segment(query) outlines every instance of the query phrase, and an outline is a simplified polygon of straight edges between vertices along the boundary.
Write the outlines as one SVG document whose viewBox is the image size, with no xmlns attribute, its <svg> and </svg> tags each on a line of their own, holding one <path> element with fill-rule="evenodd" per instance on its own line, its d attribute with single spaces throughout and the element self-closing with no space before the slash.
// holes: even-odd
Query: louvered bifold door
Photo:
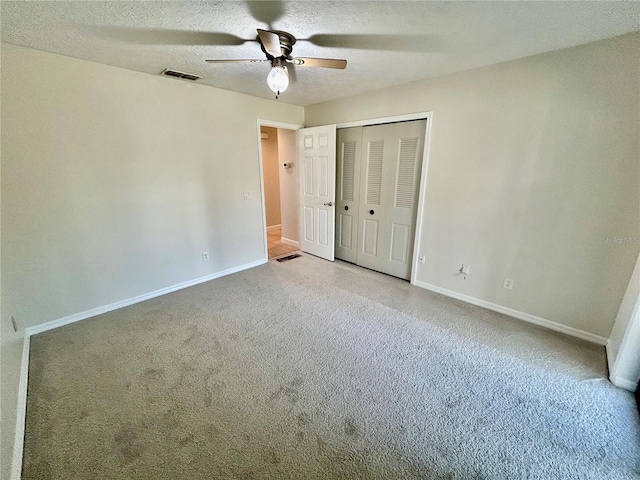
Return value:
<svg viewBox="0 0 640 480">
<path fill-rule="evenodd" d="M 410 279 L 419 184 L 421 170 L 426 120 L 363 127 L 362 136 L 362 156 L 360 177 L 358 245 L 356 264 L 405 279 Z"/>
<path fill-rule="evenodd" d="M 343 128 L 337 131 L 336 208 L 336 226 L 335 257 L 356 264 L 357 252 L 358 222 L 359 213 L 360 169 L 361 159 L 362 127 Z"/>
</svg>

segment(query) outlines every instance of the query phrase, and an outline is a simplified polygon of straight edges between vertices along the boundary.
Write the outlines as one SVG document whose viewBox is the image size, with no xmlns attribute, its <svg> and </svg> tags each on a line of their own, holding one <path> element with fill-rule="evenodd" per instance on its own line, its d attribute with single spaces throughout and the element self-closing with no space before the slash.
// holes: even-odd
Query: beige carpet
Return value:
<svg viewBox="0 0 640 480">
<path fill-rule="evenodd" d="M 640 478 L 640 426 L 631 394 L 612 387 L 604 378 L 604 349 L 414 287 L 402 281 L 340 262 L 330 263 L 306 255 L 290 262 L 269 264 L 32 337 L 24 468 L 24 479 L 319 479 L 348 478 L 504 479 L 527 478 L 623 479 Z"/>
</svg>

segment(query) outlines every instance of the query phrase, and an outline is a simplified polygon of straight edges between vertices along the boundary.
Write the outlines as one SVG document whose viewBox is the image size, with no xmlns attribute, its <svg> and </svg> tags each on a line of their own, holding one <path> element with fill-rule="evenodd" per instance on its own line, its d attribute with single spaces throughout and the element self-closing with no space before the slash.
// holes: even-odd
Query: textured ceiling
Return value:
<svg viewBox="0 0 640 480">
<path fill-rule="evenodd" d="M 304 106 L 332 99 L 576 45 L 640 30 L 640 2 L 373 2 L 329 2 L 317 1 L 279 2 L 201 2 L 197 1 L 125 2 L 78 1 L 74 2 L 1 1 L 1 40 L 5 42 L 156 75 L 167 67 L 205 76 L 199 83 L 266 98 L 274 98 L 266 83 L 269 63 L 210 65 L 203 61 L 208 58 L 264 58 L 256 39 L 256 28 L 285 30 L 298 37 L 293 56 L 344 58 L 348 60 L 346 71 L 297 67 L 291 87 L 281 96 L 280 101 Z"/>
</svg>

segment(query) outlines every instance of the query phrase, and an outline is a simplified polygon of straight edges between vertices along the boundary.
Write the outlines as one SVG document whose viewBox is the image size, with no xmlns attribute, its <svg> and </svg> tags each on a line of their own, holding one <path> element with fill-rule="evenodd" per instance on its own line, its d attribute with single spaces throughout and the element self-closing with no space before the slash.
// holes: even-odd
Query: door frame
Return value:
<svg viewBox="0 0 640 480">
<path fill-rule="evenodd" d="M 262 228 L 263 232 L 264 262 L 268 262 L 268 246 L 266 218 L 265 188 L 264 183 L 263 158 L 261 132 L 261 126 L 278 128 L 297 131 L 305 126 L 298 124 L 294 124 L 262 119 L 257 119 L 257 130 L 258 152 L 260 183 L 260 191 L 262 207 Z M 297 135 L 296 138 L 296 152 L 298 147 L 297 142 Z"/>
<path fill-rule="evenodd" d="M 416 214 L 416 226 L 414 240 L 410 279 L 410 284 L 415 285 L 417 273 L 418 261 L 420 254 L 418 250 L 422 236 L 423 222 L 423 217 L 425 205 L 428 165 L 431 141 L 431 128 L 433 120 L 433 111 L 419 112 L 394 116 L 383 117 L 336 124 L 336 129 L 363 126 L 367 126 L 415 120 L 426 120 L 426 126 L 421 171 L 419 185 L 418 203 Z"/>
</svg>

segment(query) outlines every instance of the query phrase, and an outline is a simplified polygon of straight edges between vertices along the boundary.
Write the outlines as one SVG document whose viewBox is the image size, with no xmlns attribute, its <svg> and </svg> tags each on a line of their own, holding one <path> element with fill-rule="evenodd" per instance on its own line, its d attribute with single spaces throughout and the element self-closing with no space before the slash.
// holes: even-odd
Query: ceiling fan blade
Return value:
<svg viewBox="0 0 640 480">
<path fill-rule="evenodd" d="M 266 52 L 270 55 L 274 57 L 278 57 L 282 56 L 282 53 L 280 45 L 280 37 L 275 33 L 269 31 L 258 29 L 258 34 L 261 42 Z"/>
<path fill-rule="evenodd" d="M 300 57 L 296 57 L 291 60 L 291 64 L 292 63 L 297 66 L 314 67 L 327 68 L 338 69 L 342 69 L 346 68 L 347 64 L 347 60 L 337 59 L 318 58 Z"/>
<path fill-rule="evenodd" d="M 228 63 L 256 63 L 267 62 L 271 60 L 265 59 L 208 59 L 204 62 L 211 63 L 221 63 L 219 64 Z"/>
<path fill-rule="evenodd" d="M 441 39 L 437 35 L 387 34 L 316 34 L 304 39 L 297 39 L 300 41 L 307 41 L 317 46 L 369 50 L 399 51 L 436 53 L 443 50 L 444 46 Z"/>
<path fill-rule="evenodd" d="M 290 65 L 286 67 L 288 72 L 289 78 L 289 84 L 294 86 L 297 82 L 297 73 L 293 63 L 290 63 Z"/>
</svg>

